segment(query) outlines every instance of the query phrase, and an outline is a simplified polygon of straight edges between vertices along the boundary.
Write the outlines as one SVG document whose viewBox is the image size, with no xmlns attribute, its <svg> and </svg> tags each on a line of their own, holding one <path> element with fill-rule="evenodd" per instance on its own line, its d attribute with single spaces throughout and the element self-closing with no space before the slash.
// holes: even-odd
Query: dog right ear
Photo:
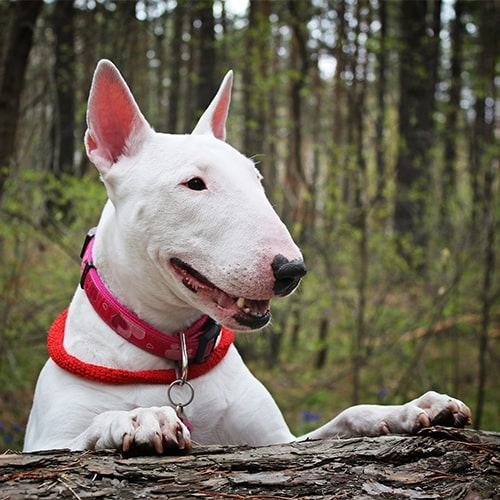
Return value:
<svg viewBox="0 0 500 500">
<path fill-rule="evenodd" d="M 107 172 L 118 160 L 122 156 L 132 155 L 138 150 L 149 133 L 152 129 L 142 114 L 127 85 L 116 67 L 109 60 L 100 60 L 95 71 L 90 92 L 87 111 L 87 129 L 84 141 L 88 157 L 96 166 L 101 174 Z"/>
<path fill-rule="evenodd" d="M 233 78 L 233 72 L 229 71 L 226 75 L 216 95 L 206 110 L 200 118 L 192 134 L 212 134 L 218 139 L 225 141 L 226 137 L 226 123 L 231 97 L 231 93 Z"/>
</svg>

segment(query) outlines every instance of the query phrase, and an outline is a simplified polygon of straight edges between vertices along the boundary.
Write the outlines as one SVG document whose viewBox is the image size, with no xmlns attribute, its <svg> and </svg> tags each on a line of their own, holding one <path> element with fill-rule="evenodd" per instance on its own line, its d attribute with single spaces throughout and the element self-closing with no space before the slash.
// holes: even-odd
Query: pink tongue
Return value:
<svg viewBox="0 0 500 500">
<path fill-rule="evenodd" d="M 217 292 L 214 297 L 214 300 L 220 307 L 227 308 L 231 306 L 235 303 L 235 300 L 222 291 L 217 289 L 216 292 Z"/>
</svg>

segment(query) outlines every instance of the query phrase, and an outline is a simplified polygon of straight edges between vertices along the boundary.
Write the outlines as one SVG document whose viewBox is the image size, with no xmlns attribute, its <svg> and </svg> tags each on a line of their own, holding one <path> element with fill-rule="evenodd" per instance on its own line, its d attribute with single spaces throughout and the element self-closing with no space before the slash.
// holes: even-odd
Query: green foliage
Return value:
<svg viewBox="0 0 500 500">
<path fill-rule="evenodd" d="M 14 432 L 8 431 L 24 425 L 28 414 L 32 392 L 37 375 L 47 356 L 45 344 L 46 333 L 52 321 L 68 304 L 78 280 L 79 270 L 79 250 L 88 227 L 96 224 L 105 196 L 105 190 L 99 182 L 86 178 L 79 179 L 72 177 L 59 180 L 47 175 L 31 171 L 20 171 L 16 177 L 9 180 L 0 210 L 0 398 L 3 403 L 0 408 L 0 421 L 6 430 L 6 446 L 18 447 L 20 431 Z M 71 225 L 63 225 L 61 214 L 55 214 L 54 218 L 48 219 L 44 193 L 55 189 L 72 202 L 72 209 L 77 216 Z"/>
<path fill-rule="evenodd" d="M 415 134 L 418 144 L 402 138 L 399 67 L 405 26 L 399 12 L 402 2 L 302 2 L 298 10 L 294 2 L 252 2 L 254 19 L 228 11 L 216 18 L 217 77 L 234 67 L 236 78 L 228 130 L 230 142 L 258 160 L 270 199 L 303 249 L 310 272 L 294 296 L 273 302 L 273 324 L 262 333 L 239 336 L 239 346 L 257 374 L 274 393 L 294 431 L 303 433 L 355 401 L 399 403 L 430 388 L 455 394 L 477 408 L 480 364 L 487 364 L 483 428 L 500 430 L 497 382 L 500 314 L 499 249 L 500 194 L 495 109 L 498 56 L 488 39 L 498 31 L 493 2 L 446 4 L 440 30 L 426 29 L 426 34 L 442 33 L 436 85 L 416 89 L 432 99 L 434 119 Z M 179 106 L 178 130 L 188 131 L 194 109 L 197 68 L 203 58 L 199 20 L 185 2 L 157 2 L 145 7 L 135 19 L 130 3 L 75 3 L 75 58 L 73 70 L 75 90 L 75 170 L 63 178 L 46 174 L 57 151 L 53 67 L 56 38 L 51 24 L 55 4 L 47 2 L 38 23 L 26 78 L 15 157 L 17 168 L 0 166 L 9 176 L 0 201 L 0 446 L 19 446 L 19 427 L 24 425 L 36 376 L 45 359 L 45 334 L 52 320 L 68 304 L 78 279 L 80 245 L 88 227 L 95 225 L 107 194 L 93 169 L 85 176 L 88 166 L 82 146 L 87 96 L 93 66 L 100 57 L 110 57 L 122 70 L 146 116 L 162 132 L 173 103 Z M 407 201 L 419 221 L 413 232 L 399 231 L 394 219 L 396 199 Z M 410 187 L 398 182 L 399 156 L 405 154 L 411 168 L 422 158 Z M 459 62 L 459 101 L 452 100 L 453 66 Z M 325 57 L 337 64 L 335 73 L 323 79 L 320 66 Z M 463 23 L 459 45 L 450 27 L 453 22 Z M 479 338 L 488 336 L 483 362 Z M 454 7 L 461 7 L 463 16 L 449 16 Z M 6 9 L 0 12 L 0 24 L 8 21 Z M 420 111 L 424 102 L 415 102 L 414 113 Z M 447 138 L 453 153 L 450 160 Z M 448 118 L 455 111 L 455 123 Z"/>
<path fill-rule="evenodd" d="M 370 403 L 397 404 L 408 400 L 430 389 L 449 393 L 466 401 L 475 410 L 479 347 L 477 336 L 480 327 L 482 295 L 482 262 L 475 257 L 481 252 L 481 240 L 468 243 L 446 239 L 444 234 L 433 232 L 433 253 L 428 256 L 428 271 L 424 274 L 411 266 L 399 251 L 400 241 L 388 235 L 378 225 L 376 219 L 370 219 L 367 289 L 365 293 L 364 326 L 363 335 L 358 344 L 360 291 L 357 287 L 360 265 L 359 243 L 361 234 L 358 228 L 344 225 L 322 235 L 312 248 L 304 247 L 309 270 L 299 290 L 291 298 L 273 301 L 273 330 L 278 329 L 282 337 L 278 357 L 272 360 L 267 335 L 244 336 L 240 341 L 255 374 L 264 381 L 279 402 L 294 432 L 305 432 L 318 424 L 310 415 L 320 414 L 319 422 L 324 422 L 352 403 L 353 370 L 359 369 L 361 384 L 360 401 Z M 500 419 L 498 399 L 495 395 L 495 368 L 498 364 L 499 339 L 492 324 L 487 362 L 489 369 L 482 427 L 498 431 Z M 321 321 L 326 318 L 329 325 L 327 339 L 320 337 Z M 318 354 L 326 348 L 327 356 L 325 366 L 317 367 Z M 498 301 L 491 312 L 493 322 L 497 326 L 500 312 Z M 457 235 L 468 232 L 467 224 L 456 227 Z M 414 249 L 420 253 L 417 260 L 425 259 L 421 249 Z M 498 298 L 498 282 L 494 288 Z"/>
</svg>

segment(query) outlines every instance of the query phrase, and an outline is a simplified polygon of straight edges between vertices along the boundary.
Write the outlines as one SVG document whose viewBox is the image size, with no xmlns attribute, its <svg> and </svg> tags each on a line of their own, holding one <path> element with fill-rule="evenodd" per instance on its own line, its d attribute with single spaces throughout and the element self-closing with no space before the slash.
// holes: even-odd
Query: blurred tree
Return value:
<svg viewBox="0 0 500 500">
<path fill-rule="evenodd" d="M 291 30 L 289 79 L 289 91 L 290 127 L 288 156 L 287 179 L 289 193 L 286 199 L 290 204 L 285 210 L 285 222 L 301 221 L 302 234 L 300 238 L 305 240 L 314 226 L 313 200 L 311 198 L 311 180 L 305 164 L 303 152 L 305 132 L 304 115 L 304 93 L 310 76 L 311 60 L 308 43 L 309 37 L 308 24 L 314 12 L 314 8 L 308 0 L 288 0 L 289 21 Z"/>
<path fill-rule="evenodd" d="M 475 426 L 480 429 L 486 398 L 486 387 L 489 371 L 490 331 L 494 305 L 498 303 L 500 291 L 494 284 L 498 250 L 496 246 L 498 227 L 498 208 L 495 208 L 495 199 L 498 199 L 498 171 L 500 167 L 500 149 L 498 145 L 497 128 L 495 121 L 496 106 L 499 98 L 498 69 L 500 62 L 500 34 L 498 28 L 500 21 L 500 12 L 496 0 L 486 0 L 475 6 L 478 10 L 476 15 L 479 32 L 478 55 L 474 78 L 475 95 L 474 118 L 470 143 L 470 173 L 472 180 L 472 196 L 473 200 L 471 222 L 472 232 L 480 237 L 481 244 L 479 248 L 482 256 L 481 308 L 481 326 L 478 333 L 478 382 L 476 399 Z"/>
<path fill-rule="evenodd" d="M 376 100 L 377 100 L 377 113 L 375 131 L 376 165 L 377 177 L 376 200 L 379 205 L 382 204 L 386 195 L 385 191 L 388 178 L 387 174 L 386 157 L 384 145 L 384 134 L 386 125 L 387 93 L 387 75 L 388 45 L 387 24 L 388 22 L 387 1 L 380 1 L 378 8 L 378 13 L 380 25 L 379 36 L 378 35 L 379 45 L 376 54 L 378 65 Z"/>
<path fill-rule="evenodd" d="M 181 129 L 182 124 L 179 124 L 178 116 L 181 109 L 180 102 L 182 94 L 181 91 L 181 77 L 183 54 L 185 49 L 183 39 L 183 35 L 185 28 L 185 21 L 187 0 L 178 0 L 177 4 L 172 15 L 173 19 L 173 32 L 171 44 L 170 85 L 169 102 L 167 122 L 167 126 L 166 130 L 171 133 L 181 133 L 186 131 Z"/>
<path fill-rule="evenodd" d="M 356 311 L 356 326 L 353 338 L 353 347 L 351 352 L 353 367 L 352 404 L 359 404 L 361 395 L 361 371 L 366 362 L 368 355 L 367 343 L 368 331 L 367 316 L 369 267 L 370 265 L 368 223 L 371 202 L 369 193 L 368 166 L 365 150 L 366 121 L 364 117 L 367 111 L 368 57 L 359 55 L 365 51 L 364 41 L 371 22 L 372 12 L 368 1 L 359 1 L 357 5 L 356 16 L 358 20 L 355 30 L 356 35 L 353 68 L 354 80 L 349 93 L 350 97 L 351 120 L 347 120 L 353 130 L 349 133 L 352 140 L 356 168 L 353 169 L 354 205 L 350 220 L 357 229 L 358 253 L 359 264 L 356 279 L 357 298 Z"/>
<path fill-rule="evenodd" d="M 457 0 L 454 5 L 455 17 L 451 23 L 450 36 L 451 47 L 450 51 L 449 88 L 448 94 L 449 98 L 445 108 L 446 124 L 443 140 L 444 144 L 444 157 L 442 178 L 442 198 L 440 214 L 442 227 L 451 237 L 451 221 L 450 217 L 452 208 L 450 201 L 454 199 L 457 175 L 456 170 L 457 150 L 458 124 L 462 85 L 462 70 L 464 25 L 462 20 L 465 4 L 464 0 Z"/>
<path fill-rule="evenodd" d="M 74 20 L 75 16 L 75 9 L 72 1 L 56 0 L 53 6 L 53 18 L 52 27 L 54 34 L 54 39 L 55 62 L 53 66 L 54 102 L 52 117 L 50 159 L 48 170 L 54 174 L 55 179 L 61 180 L 64 175 L 75 175 L 76 171 L 74 161 L 75 149 L 74 145 L 75 127 L 75 50 L 74 46 L 75 32 Z M 72 202 L 64 196 L 64 189 L 60 184 L 53 185 L 47 190 L 45 207 L 47 212 L 44 216 L 46 222 L 52 222 L 66 220 L 71 216 Z"/>
<path fill-rule="evenodd" d="M 395 229 L 401 237 L 410 237 L 410 247 L 406 249 L 401 248 L 402 252 L 409 261 L 415 257 L 412 246 L 425 247 L 428 240 L 428 227 L 425 220 L 426 212 L 426 199 L 429 193 L 431 176 L 431 151 L 434 141 L 434 124 L 435 96 L 439 50 L 441 0 L 416 0 L 400 2 L 400 72 L 399 129 L 400 137 L 396 169 L 396 192 L 394 222 Z"/>
<path fill-rule="evenodd" d="M 247 41 L 248 49 L 247 61 L 243 68 L 243 78 L 244 82 L 243 91 L 244 125 L 243 138 L 243 150 L 248 154 L 262 153 L 262 146 L 268 133 L 268 118 L 270 109 L 267 104 L 269 97 L 264 94 L 263 90 L 268 87 L 267 79 L 269 78 L 271 53 L 270 47 L 271 25 L 270 17 L 272 10 L 272 6 L 269 0 L 249 0 Z"/>
<path fill-rule="evenodd" d="M 75 10 L 72 1 L 58 0 L 54 4 L 53 23 L 55 56 L 54 69 L 55 101 L 53 117 L 52 140 L 50 170 L 59 177 L 64 173 L 74 173 L 74 152 L 75 102 L 75 71 L 74 24 Z"/>
<path fill-rule="evenodd" d="M 195 93 L 196 111 L 196 121 L 213 98 L 218 88 L 218 75 L 216 71 L 215 21 L 213 12 L 214 6 L 213 0 L 200 0 L 194 2 L 193 7 L 196 13 L 196 17 L 197 37 L 196 41 L 198 45 L 198 64 L 196 74 L 196 89 Z"/>
<path fill-rule="evenodd" d="M 32 45 L 34 28 L 38 17 L 43 7 L 43 0 L 34 0 L 30 2 L 11 2 L 8 9 L 4 9 L 2 13 L 8 16 L 7 28 L 2 35 L 2 57 L 0 70 L 0 199 L 1 199 L 5 182 L 9 175 L 12 158 L 15 153 L 15 143 L 21 100 L 21 95 L 25 81 L 25 73 L 28 62 L 28 58 Z"/>
</svg>

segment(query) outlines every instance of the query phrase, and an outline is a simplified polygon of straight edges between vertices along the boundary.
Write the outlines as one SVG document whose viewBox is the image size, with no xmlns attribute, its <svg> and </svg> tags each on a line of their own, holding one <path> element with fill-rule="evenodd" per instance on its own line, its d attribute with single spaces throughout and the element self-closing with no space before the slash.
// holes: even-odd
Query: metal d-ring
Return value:
<svg viewBox="0 0 500 500">
<path fill-rule="evenodd" d="M 191 383 L 187 381 L 182 381 L 181 379 L 177 379 L 170 384 L 167 391 L 168 398 L 171 405 L 175 408 L 179 408 L 181 409 L 188 405 L 193 401 L 194 397 L 194 389 Z M 176 386 L 184 386 L 188 387 L 190 392 L 189 396 L 185 402 L 180 402 L 174 400 L 171 393 L 172 389 Z"/>
<path fill-rule="evenodd" d="M 171 383 L 168 388 L 167 393 L 170 404 L 175 408 L 178 415 L 182 416 L 183 408 L 191 403 L 194 398 L 194 389 L 191 383 L 187 381 L 188 369 L 188 358 L 186 341 L 184 332 L 180 331 L 179 334 L 181 349 L 180 377 Z M 185 402 L 174 401 L 172 394 L 172 390 L 176 385 L 181 387 L 186 386 L 189 388 L 190 392 L 189 396 Z"/>
</svg>

